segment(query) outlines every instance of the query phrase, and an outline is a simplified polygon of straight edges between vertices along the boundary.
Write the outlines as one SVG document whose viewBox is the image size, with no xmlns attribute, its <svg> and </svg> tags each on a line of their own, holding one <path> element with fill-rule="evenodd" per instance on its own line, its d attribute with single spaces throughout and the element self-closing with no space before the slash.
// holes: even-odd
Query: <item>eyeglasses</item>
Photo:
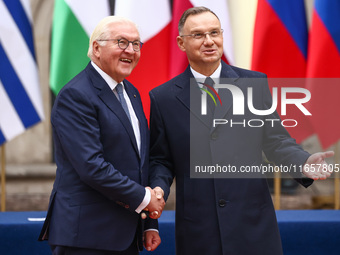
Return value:
<svg viewBox="0 0 340 255">
<path fill-rule="evenodd" d="M 185 35 L 181 35 L 179 36 L 184 37 L 189 36 L 195 39 L 200 39 L 204 38 L 205 40 L 206 36 L 207 35 L 208 35 L 212 38 L 216 38 L 220 36 L 223 32 L 223 29 L 219 30 L 215 30 L 208 32 L 203 33 L 199 32 L 193 34 Z"/>
<path fill-rule="evenodd" d="M 123 39 L 102 39 L 97 41 L 117 41 L 117 43 L 120 49 L 124 50 L 128 47 L 131 42 L 133 49 L 133 50 L 137 52 L 141 50 L 143 43 L 137 40 L 133 41 L 130 41 L 126 39 L 122 38 Z"/>
</svg>

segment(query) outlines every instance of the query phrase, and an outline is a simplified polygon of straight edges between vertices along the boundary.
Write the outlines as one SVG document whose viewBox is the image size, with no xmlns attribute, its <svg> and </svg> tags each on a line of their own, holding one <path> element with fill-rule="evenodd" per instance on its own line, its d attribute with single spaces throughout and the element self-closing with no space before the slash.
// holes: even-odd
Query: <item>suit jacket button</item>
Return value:
<svg viewBox="0 0 340 255">
<path fill-rule="evenodd" d="M 219 205 L 220 207 L 224 207 L 226 204 L 227 203 L 226 200 L 222 199 L 219 200 Z"/>
<path fill-rule="evenodd" d="M 211 138 L 212 140 L 216 140 L 218 137 L 218 133 L 215 132 L 211 134 Z"/>
</svg>

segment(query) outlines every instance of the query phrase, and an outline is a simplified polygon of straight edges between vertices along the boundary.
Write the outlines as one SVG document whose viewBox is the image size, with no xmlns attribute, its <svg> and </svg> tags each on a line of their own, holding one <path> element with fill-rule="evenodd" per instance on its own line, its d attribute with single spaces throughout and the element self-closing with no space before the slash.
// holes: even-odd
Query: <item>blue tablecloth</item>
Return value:
<svg viewBox="0 0 340 255">
<path fill-rule="evenodd" d="M 328 210 L 283 210 L 277 212 L 277 216 L 285 255 L 340 255 L 340 211 Z M 37 239 L 43 223 L 42 218 L 46 217 L 46 212 L 6 212 L 0 214 L 0 255 L 46 255 L 51 254 L 50 249 L 47 242 L 38 242 Z M 159 248 L 153 253 L 144 251 L 140 254 L 169 255 L 175 255 L 175 242 L 174 233 L 175 229 L 174 222 L 174 211 L 164 211 L 159 221 L 162 242 Z"/>
<path fill-rule="evenodd" d="M 284 253 L 284 255 L 340 255 L 340 211 L 330 210 L 284 210 L 280 211 L 277 211 L 277 216 Z"/>
<path fill-rule="evenodd" d="M 46 216 L 46 212 L 2 212 L 0 215 L 0 254 L 3 255 L 37 255 L 42 254 L 46 255 L 51 254 L 51 252 L 47 242 L 38 242 L 38 237 L 43 223 L 42 219 Z"/>
</svg>

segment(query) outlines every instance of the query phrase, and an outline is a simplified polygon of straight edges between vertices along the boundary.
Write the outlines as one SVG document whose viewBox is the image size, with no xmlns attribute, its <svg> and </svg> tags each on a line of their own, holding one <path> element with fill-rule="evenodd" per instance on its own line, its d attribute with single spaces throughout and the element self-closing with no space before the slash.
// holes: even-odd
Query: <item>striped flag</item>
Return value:
<svg viewBox="0 0 340 255">
<path fill-rule="evenodd" d="M 258 71 L 266 73 L 269 78 L 304 78 L 306 74 L 307 47 L 308 33 L 304 1 L 302 0 L 289 0 L 285 1 L 279 0 L 258 0 L 254 34 L 252 62 L 252 70 Z M 307 117 L 296 107 L 287 109 L 287 115 L 281 116 L 284 119 L 295 119 L 299 124 L 295 127 L 287 128 L 288 131 L 299 143 L 314 133 Z M 288 87 L 292 86 L 287 81 L 278 83 L 279 79 L 272 79 L 273 83 L 269 83 L 269 87 Z M 300 80 L 299 86 L 304 87 L 304 81 Z M 290 93 L 289 97 L 299 98 L 298 96 Z M 280 113 L 280 103 L 277 111 Z M 292 80 L 290 83 L 295 84 Z"/>
<path fill-rule="evenodd" d="M 87 56 L 90 36 L 98 22 L 103 18 L 110 15 L 110 10 L 109 1 L 77 0 L 55 0 L 53 19 L 51 50 L 50 83 L 51 89 L 56 95 L 64 85 L 82 70 L 83 70 L 90 60 Z"/>
<path fill-rule="evenodd" d="M 171 41 L 170 50 L 171 54 L 170 61 L 170 77 L 173 77 L 183 72 L 188 65 L 188 61 L 185 53 L 180 50 L 177 45 L 176 38 L 178 35 L 178 23 L 184 11 L 192 7 L 200 6 L 204 6 L 212 10 L 219 18 L 221 23 L 221 27 L 224 31 L 223 33 L 224 43 L 223 41 L 224 53 L 223 60 L 230 64 L 234 63 L 232 38 L 232 33 L 229 15 L 228 0 L 211 0 L 207 1 L 201 0 L 173 0 L 173 17 L 171 29 Z"/>
<path fill-rule="evenodd" d="M 314 79 L 308 79 L 308 87 L 313 98 L 310 102 L 311 111 L 313 115 L 312 122 L 323 148 L 327 148 L 340 140 L 340 120 L 337 116 L 337 113 L 340 108 L 339 98 L 340 90 L 340 1 L 332 0 L 315 0 L 315 4 L 313 12 L 308 52 L 307 77 Z"/>
<path fill-rule="evenodd" d="M 32 20 L 29 0 L 0 0 L 0 97 L 0 145 L 20 134 L 30 127 L 44 119 L 43 107 L 39 84 L 38 73 L 33 41 L 32 26 Z"/>
<path fill-rule="evenodd" d="M 171 20 L 171 8 L 169 0 L 154 0 L 136 1 L 116 0 L 115 2 L 114 15 L 121 16 L 128 18 L 137 24 L 141 37 L 142 42 L 144 43 L 141 52 L 141 57 L 138 64 L 131 74 L 127 79 L 137 87 L 141 95 L 144 109 L 146 116 L 149 116 L 150 102 L 149 96 L 148 94 L 151 89 L 167 81 L 170 77 L 170 53 L 169 49 L 171 40 L 175 40 L 175 38 L 170 38 Z"/>
</svg>

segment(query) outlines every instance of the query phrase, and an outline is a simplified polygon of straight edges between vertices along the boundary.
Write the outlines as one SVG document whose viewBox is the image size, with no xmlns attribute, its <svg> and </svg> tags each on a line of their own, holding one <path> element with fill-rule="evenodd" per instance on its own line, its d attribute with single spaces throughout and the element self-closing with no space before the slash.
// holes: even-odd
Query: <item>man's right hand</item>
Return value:
<svg viewBox="0 0 340 255">
<path fill-rule="evenodd" d="M 145 187 L 150 190 L 151 195 L 151 199 L 149 203 L 145 209 L 143 210 L 145 211 L 149 211 L 149 217 L 153 219 L 157 219 L 160 217 L 165 205 L 165 202 L 163 197 L 164 195 L 164 191 L 159 187 L 152 189 L 149 187 Z"/>
</svg>

